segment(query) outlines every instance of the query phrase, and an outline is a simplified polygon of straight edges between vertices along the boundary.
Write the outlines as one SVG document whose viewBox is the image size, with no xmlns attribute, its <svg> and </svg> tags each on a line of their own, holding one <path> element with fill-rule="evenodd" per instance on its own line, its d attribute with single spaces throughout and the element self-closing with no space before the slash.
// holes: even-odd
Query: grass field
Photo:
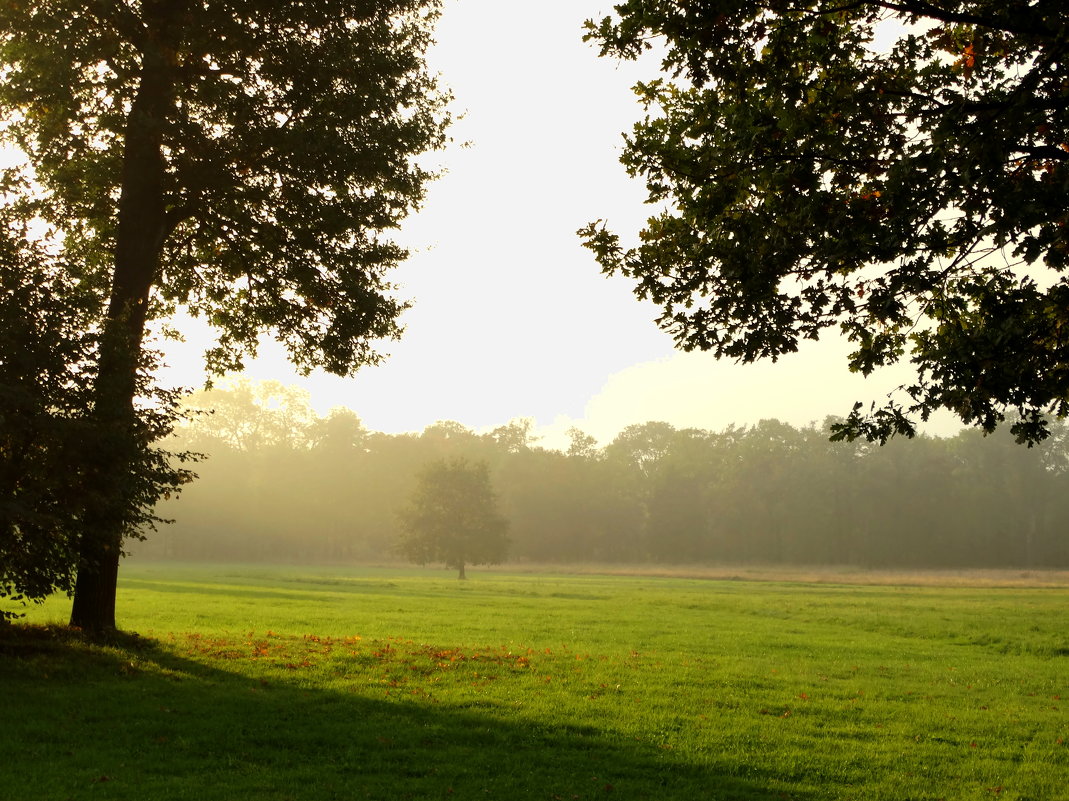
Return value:
<svg viewBox="0 0 1069 801">
<path fill-rule="evenodd" d="M 0 636 L 0 801 L 211 799 L 765 799 L 769 801 L 963 799 L 1069 801 L 1069 587 L 861 584 L 480 572 L 464 583 L 441 571 L 134 565 L 123 569 L 119 601 L 120 624 L 142 636 L 94 646 L 55 629 L 18 627 Z M 63 622 L 68 607 L 62 599 L 31 612 L 30 623 Z"/>
</svg>

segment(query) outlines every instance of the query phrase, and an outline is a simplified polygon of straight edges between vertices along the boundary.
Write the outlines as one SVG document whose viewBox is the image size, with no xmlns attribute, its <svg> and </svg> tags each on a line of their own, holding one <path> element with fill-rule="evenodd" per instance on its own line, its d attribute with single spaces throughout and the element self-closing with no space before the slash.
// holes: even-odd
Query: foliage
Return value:
<svg viewBox="0 0 1069 801">
<path fill-rule="evenodd" d="M 119 801 L 149 798 L 263 799 L 402 798 L 636 799 L 765 801 L 781 797 L 807 800 L 1062 799 L 1069 760 L 1065 712 L 1068 589 L 1064 586 L 1018 586 L 952 585 L 865 585 L 874 575 L 825 576 L 822 584 L 495 572 L 465 583 L 410 570 L 231 565 L 129 566 L 122 582 L 131 626 L 152 635 L 137 645 L 98 647 L 56 630 L 18 626 L 0 634 L 0 684 L 5 688 L 0 797 L 45 801 L 99 795 Z M 33 614 L 36 620 L 62 619 L 64 600 L 58 599 Z"/>
<path fill-rule="evenodd" d="M 1069 284 L 1061 274 L 1069 263 L 1069 73 L 1069 20 L 1061 0 L 815 1 L 732 0 L 698 4 L 651 0 L 629 0 L 616 5 L 616 16 L 587 22 L 587 36 L 607 55 L 633 59 L 658 43 L 664 75 L 635 87 L 647 114 L 628 137 L 622 161 L 632 175 L 646 179 L 650 203 L 662 205 L 630 248 L 600 222 L 580 231 L 605 271 L 635 278 L 637 294 L 662 307 L 659 323 L 682 347 L 747 361 L 794 352 L 800 343 L 838 326 L 856 346 L 848 366 L 863 373 L 908 358 L 918 373 L 904 401 L 864 413 L 860 403 L 837 430 L 839 438 L 913 436 L 915 421 L 942 407 L 989 432 L 1012 411 L 1017 440 L 1033 444 L 1049 434 L 1047 417 L 1069 414 Z"/>
<path fill-rule="evenodd" d="M 89 383 L 88 368 L 93 350 L 92 338 L 84 333 L 85 311 L 73 296 L 62 274 L 49 271 L 42 254 L 5 225 L 0 245 L 0 597 L 39 600 L 54 590 L 71 590 L 76 550 L 74 531 L 79 513 L 77 505 L 80 462 L 84 462 Z"/>
<path fill-rule="evenodd" d="M 400 514 L 404 535 L 398 543 L 398 551 L 411 561 L 422 565 L 432 562 L 439 562 L 459 571 L 459 578 L 465 578 L 466 564 L 495 564 L 503 561 L 508 549 L 507 520 L 499 513 L 490 480 L 488 463 L 457 459 L 432 462 L 420 472 L 411 505 Z"/>
<path fill-rule="evenodd" d="M 43 247 L 5 219 L 0 244 L 0 597 L 38 602 L 54 591 L 72 591 L 80 528 L 99 500 L 89 491 L 88 476 L 97 469 L 100 452 L 116 446 L 110 433 L 91 419 L 93 366 L 97 347 L 93 326 L 96 298 L 85 291 L 43 251 Z M 152 512 L 158 499 L 177 494 L 193 473 L 177 465 L 195 458 L 191 453 L 172 454 L 151 444 L 168 436 L 180 414 L 175 393 L 149 389 L 146 382 L 144 394 L 153 402 L 139 409 L 134 462 L 128 479 L 132 486 L 123 524 L 127 536 L 138 538 L 162 520 Z"/>
</svg>

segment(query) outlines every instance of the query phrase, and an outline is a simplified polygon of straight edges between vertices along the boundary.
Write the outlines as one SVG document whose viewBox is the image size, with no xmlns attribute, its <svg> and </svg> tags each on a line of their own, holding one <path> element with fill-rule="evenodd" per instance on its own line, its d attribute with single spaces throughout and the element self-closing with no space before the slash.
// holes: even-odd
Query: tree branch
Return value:
<svg viewBox="0 0 1069 801">
<path fill-rule="evenodd" d="M 146 26 L 137 13 L 121 0 L 94 0 L 88 4 L 89 8 L 101 22 L 112 24 L 116 30 L 139 49 L 143 50 L 148 34 Z"/>
<path fill-rule="evenodd" d="M 859 10 L 870 6 L 874 6 L 895 12 L 912 14 L 951 23 L 970 24 L 985 28 L 999 30 L 1020 35 L 1036 36 L 1045 39 L 1054 39 L 1059 37 L 1057 31 L 1045 26 L 1022 25 L 1019 18 L 1011 19 L 956 12 L 945 9 L 924 0 L 900 0 L 896 3 L 889 0 L 858 0 L 854 2 L 825 8 L 808 12 L 817 16 Z"/>
<path fill-rule="evenodd" d="M 875 5 L 888 10 L 917 15 L 950 23 L 974 25 L 1020 35 L 1033 36 L 1043 39 L 1056 39 L 1059 33 L 1046 26 L 1021 24 L 1023 20 L 1019 18 L 1011 19 L 956 12 L 947 10 L 924 0 L 902 0 L 895 2 L 888 0 L 875 0 Z"/>
</svg>

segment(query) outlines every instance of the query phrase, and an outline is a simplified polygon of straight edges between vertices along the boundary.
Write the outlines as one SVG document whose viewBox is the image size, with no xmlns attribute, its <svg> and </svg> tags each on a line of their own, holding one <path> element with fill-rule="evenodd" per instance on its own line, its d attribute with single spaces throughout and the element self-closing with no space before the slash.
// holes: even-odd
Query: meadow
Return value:
<svg viewBox="0 0 1069 801">
<path fill-rule="evenodd" d="M 145 565 L 124 566 L 120 579 L 119 620 L 128 633 L 103 646 L 61 629 L 70 603 L 61 598 L 31 611 L 26 623 L 0 633 L 0 801 L 327 799 L 656 799 L 805 801 L 1068 800 L 1069 783 L 1069 586 L 1028 586 L 1028 582 L 880 583 L 773 581 L 477 571 L 461 583 L 450 572 L 406 569 Z"/>
</svg>

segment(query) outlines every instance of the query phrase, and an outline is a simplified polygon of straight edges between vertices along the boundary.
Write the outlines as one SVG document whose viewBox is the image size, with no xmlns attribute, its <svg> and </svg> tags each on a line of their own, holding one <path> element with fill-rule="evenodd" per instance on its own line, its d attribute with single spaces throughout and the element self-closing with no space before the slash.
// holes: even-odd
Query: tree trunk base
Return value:
<svg viewBox="0 0 1069 801">
<path fill-rule="evenodd" d="M 120 554 L 118 549 L 107 548 L 93 567 L 79 569 L 76 580 L 74 598 L 69 626 L 91 633 L 104 633 L 116 631 L 115 597 Z"/>
</svg>

